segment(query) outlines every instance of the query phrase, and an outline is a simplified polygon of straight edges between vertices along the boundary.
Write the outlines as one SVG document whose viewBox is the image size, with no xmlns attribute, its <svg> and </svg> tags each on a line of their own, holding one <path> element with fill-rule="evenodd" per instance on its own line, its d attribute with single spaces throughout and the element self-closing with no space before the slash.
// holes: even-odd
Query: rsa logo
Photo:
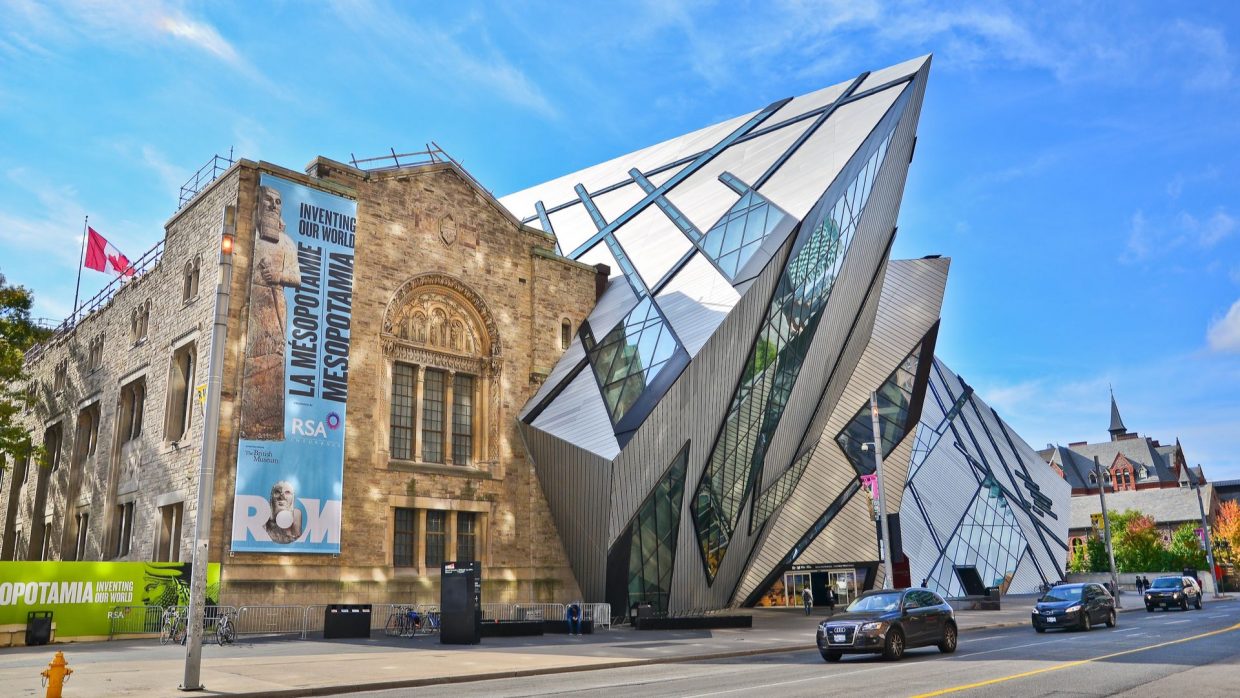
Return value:
<svg viewBox="0 0 1240 698">
<path fill-rule="evenodd" d="M 342 423 L 342 417 L 337 412 L 331 412 L 322 420 L 293 418 L 291 428 L 293 434 L 304 437 L 317 438 L 327 438 L 327 430 L 334 430 L 339 429 Z"/>
</svg>

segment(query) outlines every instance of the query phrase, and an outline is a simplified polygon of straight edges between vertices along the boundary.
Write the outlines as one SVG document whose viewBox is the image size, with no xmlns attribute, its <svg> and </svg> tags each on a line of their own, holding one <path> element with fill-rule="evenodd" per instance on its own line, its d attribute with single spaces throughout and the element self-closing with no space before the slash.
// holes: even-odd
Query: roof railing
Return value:
<svg viewBox="0 0 1240 698">
<path fill-rule="evenodd" d="M 225 172 L 234 164 L 233 150 L 231 146 L 227 157 L 216 154 L 205 164 L 184 184 L 180 187 L 179 200 L 177 210 L 182 208 L 196 197 L 199 192 Z"/>
<path fill-rule="evenodd" d="M 384 171 L 431 164 L 448 163 L 453 165 L 462 173 L 476 186 L 494 197 L 493 192 L 484 186 L 466 170 L 462 163 L 453 158 L 436 143 L 432 141 L 426 145 L 424 150 L 401 153 L 397 153 L 393 148 L 389 148 L 390 153 L 374 157 L 359 159 L 350 152 L 350 164 L 355 168 L 367 171 Z"/>
</svg>

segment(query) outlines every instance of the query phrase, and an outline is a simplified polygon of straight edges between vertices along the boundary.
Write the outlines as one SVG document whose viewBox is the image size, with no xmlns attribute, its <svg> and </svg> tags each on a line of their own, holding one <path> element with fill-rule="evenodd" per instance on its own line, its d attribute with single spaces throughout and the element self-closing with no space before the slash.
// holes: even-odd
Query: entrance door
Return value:
<svg viewBox="0 0 1240 698">
<path fill-rule="evenodd" d="M 811 586 L 811 572 L 786 572 L 784 579 L 784 585 L 786 597 L 785 602 L 785 606 L 797 606 L 802 605 L 802 590 L 807 587 Z M 819 599 L 815 599 L 816 604 Z"/>
<path fill-rule="evenodd" d="M 858 594 L 857 583 L 857 575 L 855 570 L 844 570 L 842 571 L 831 571 L 828 573 L 831 586 L 835 592 L 837 597 L 837 607 L 846 606 L 854 600 Z"/>
</svg>

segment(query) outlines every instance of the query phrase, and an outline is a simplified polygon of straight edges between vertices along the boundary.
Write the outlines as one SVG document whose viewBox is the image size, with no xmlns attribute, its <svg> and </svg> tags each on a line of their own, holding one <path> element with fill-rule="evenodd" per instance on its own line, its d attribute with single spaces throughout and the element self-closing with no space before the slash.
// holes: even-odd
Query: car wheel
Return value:
<svg viewBox="0 0 1240 698">
<path fill-rule="evenodd" d="M 1114 628 L 1117 620 L 1116 613 L 1114 610 L 1111 610 L 1106 621 L 1107 627 Z"/>
<path fill-rule="evenodd" d="M 1146 606 L 1147 612 L 1153 613 L 1152 612 L 1155 610 L 1153 606 L 1148 605 Z"/>
<path fill-rule="evenodd" d="M 894 628 L 888 632 L 882 655 L 885 660 L 893 661 L 901 659 L 905 650 L 905 638 L 903 633 L 899 628 Z"/>
<path fill-rule="evenodd" d="M 1082 619 L 1080 625 L 1081 630 L 1085 632 L 1092 630 L 1092 625 L 1088 611 L 1082 611 Z"/>
<path fill-rule="evenodd" d="M 942 643 L 938 644 L 938 649 L 943 653 L 951 653 L 956 650 L 958 642 L 958 633 L 955 625 L 949 622 L 945 626 Z"/>
<path fill-rule="evenodd" d="M 1040 634 L 1046 632 L 1046 629 L 1042 627 L 1035 626 L 1034 628 L 1036 632 Z"/>
<path fill-rule="evenodd" d="M 1196 610 L 1202 610 L 1202 601 L 1200 596 L 1198 596 L 1195 602 L 1195 606 Z"/>
<path fill-rule="evenodd" d="M 822 651 L 821 654 L 824 660 L 828 662 L 838 662 L 841 660 L 842 654 L 836 651 Z"/>
<path fill-rule="evenodd" d="M 1187 599 L 1182 599 L 1180 603 L 1180 610 L 1182 611 L 1186 611 L 1188 610 L 1188 606 Z"/>
</svg>

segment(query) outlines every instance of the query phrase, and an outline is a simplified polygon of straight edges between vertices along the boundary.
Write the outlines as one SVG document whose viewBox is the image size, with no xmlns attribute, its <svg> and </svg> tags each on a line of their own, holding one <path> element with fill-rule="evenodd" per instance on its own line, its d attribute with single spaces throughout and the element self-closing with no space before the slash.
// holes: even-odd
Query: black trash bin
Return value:
<svg viewBox="0 0 1240 698">
<path fill-rule="evenodd" d="M 52 611 L 33 611 L 27 613 L 27 619 L 25 639 L 26 646 L 47 645 L 51 639 L 51 635 L 53 615 Z"/>
<path fill-rule="evenodd" d="M 325 610 L 323 639 L 346 639 L 369 638 L 370 634 L 372 608 L 370 604 L 331 604 Z"/>
<path fill-rule="evenodd" d="M 630 608 L 630 618 L 632 626 L 639 630 L 644 619 L 652 618 L 654 614 L 652 605 L 648 602 L 637 602 Z"/>
</svg>

